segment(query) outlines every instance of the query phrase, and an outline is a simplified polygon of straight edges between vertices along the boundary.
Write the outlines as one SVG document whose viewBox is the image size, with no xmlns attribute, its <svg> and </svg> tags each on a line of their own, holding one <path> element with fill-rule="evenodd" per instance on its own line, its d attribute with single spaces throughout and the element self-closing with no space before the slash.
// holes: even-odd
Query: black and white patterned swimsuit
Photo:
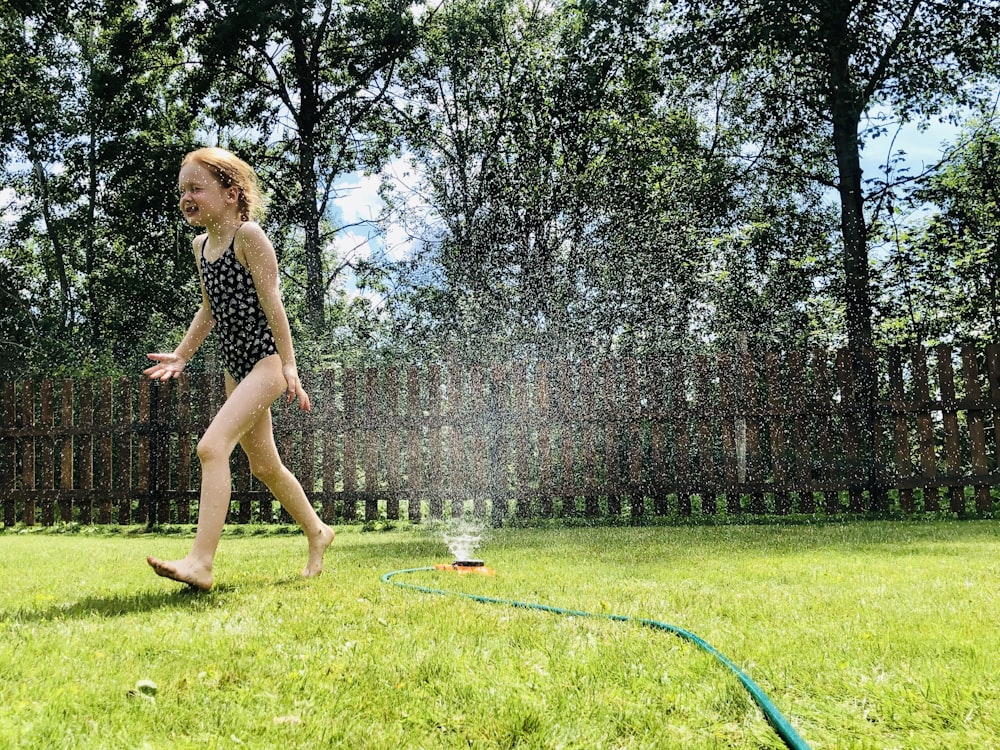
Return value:
<svg viewBox="0 0 1000 750">
<path fill-rule="evenodd" d="M 239 262 L 234 252 L 235 235 L 230 245 L 217 260 L 210 262 L 203 256 L 208 237 L 203 242 L 200 255 L 200 266 L 213 317 L 220 336 L 223 363 L 230 374 L 237 382 L 246 377 L 258 361 L 277 352 L 273 335 L 258 297 L 251 272 Z"/>
</svg>

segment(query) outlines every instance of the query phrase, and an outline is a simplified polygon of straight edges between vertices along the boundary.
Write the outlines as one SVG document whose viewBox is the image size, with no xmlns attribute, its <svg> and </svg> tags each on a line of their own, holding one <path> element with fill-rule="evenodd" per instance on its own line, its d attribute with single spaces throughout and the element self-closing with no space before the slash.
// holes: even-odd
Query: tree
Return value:
<svg viewBox="0 0 1000 750">
<path fill-rule="evenodd" d="M 307 307 L 314 334 L 323 331 L 328 289 L 341 268 L 331 267 L 325 252 L 328 241 L 337 230 L 328 225 L 337 177 L 378 161 L 379 156 L 370 151 L 383 141 L 365 134 L 377 128 L 379 110 L 387 96 L 398 60 L 409 52 L 415 36 L 415 23 L 409 0 L 359 0 L 348 4 L 329 0 L 254 0 L 214 0 L 173 5 L 166 13 L 181 13 L 181 40 L 189 50 L 191 101 L 205 101 L 210 119 L 219 131 L 239 133 L 234 139 L 266 177 L 272 196 L 273 227 L 299 229 L 301 242 L 277 237 L 276 246 L 302 247 Z"/>
<path fill-rule="evenodd" d="M 177 138 L 183 138 L 191 120 L 179 114 L 168 87 L 177 51 L 169 30 L 151 23 L 141 3 L 122 0 L 87 3 L 10 4 L 0 16 L 0 50 L 17 52 L 0 56 L 0 85 L 6 105 L 0 115 L 0 128 L 6 148 L 1 187 L 14 197 L 0 230 L 4 260 L 18 271 L 8 279 L 4 297 L 12 305 L 4 311 L 5 338 L 16 340 L 19 367 L 33 366 L 50 371 L 108 368 L 136 356 L 135 348 L 160 337 L 176 316 L 183 316 L 182 294 L 192 279 L 190 254 L 177 243 L 175 213 Z"/>
<path fill-rule="evenodd" d="M 686 79 L 661 81 L 655 27 L 646 3 L 532 2 L 450 2 L 429 27 L 419 53 L 402 71 L 406 105 L 399 114 L 401 132 L 424 180 L 420 188 L 434 218 L 422 213 L 412 233 L 425 239 L 402 318 L 448 355 L 464 347 L 468 356 L 541 356 L 662 355 L 690 345 L 736 338 L 732 325 L 761 321 L 761 333 L 788 342 L 805 336 L 810 257 L 825 256 L 826 224 L 815 190 L 776 175 L 765 179 L 732 157 L 742 133 L 725 122 L 703 125 Z M 731 271 L 751 254 L 759 261 L 746 278 L 772 280 L 769 294 L 755 297 L 754 317 L 738 317 L 751 306 L 734 296 Z"/>
<path fill-rule="evenodd" d="M 669 18 L 678 28 L 672 39 L 678 63 L 695 66 L 710 76 L 735 75 L 750 78 L 759 91 L 760 106 L 748 112 L 756 131 L 757 159 L 761 169 L 800 172 L 836 189 L 839 195 L 847 338 L 853 349 L 872 345 L 871 302 L 867 229 L 860 152 L 866 135 L 861 127 L 866 113 L 877 104 L 890 108 L 903 120 L 924 117 L 976 97 L 982 91 L 974 85 L 985 76 L 985 66 L 996 62 L 994 41 L 1000 28 L 1000 4 L 991 0 L 885 0 L 877 3 L 858 0 L 765 0 L 749 3 L 682 1 L 674 5 Z"/>
</svg>

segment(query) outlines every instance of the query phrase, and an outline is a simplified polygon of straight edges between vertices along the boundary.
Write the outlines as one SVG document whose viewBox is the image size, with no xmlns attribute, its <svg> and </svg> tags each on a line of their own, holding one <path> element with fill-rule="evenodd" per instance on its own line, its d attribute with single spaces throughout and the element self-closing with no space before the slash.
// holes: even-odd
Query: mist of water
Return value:
<svg viewBox="0 0 1000 750">
<path fill-rule="evenodd" d="M 455 561 L 465 561 L 470 560 L 481 543 L 483 535 L 483 525 L 475 520 L 467 519 L 451 520 L 447 525 L 444 532 L 444 541 Z"/>
</svg>

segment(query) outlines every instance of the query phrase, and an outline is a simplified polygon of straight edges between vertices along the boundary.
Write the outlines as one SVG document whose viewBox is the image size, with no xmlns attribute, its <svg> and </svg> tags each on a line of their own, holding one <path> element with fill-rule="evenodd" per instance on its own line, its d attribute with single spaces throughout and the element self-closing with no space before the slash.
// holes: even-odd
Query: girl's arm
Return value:
<svg viewBox="0 0 1000 750">
<path fill-rule="evenodd" d="M 238 259 L 241 253 L 253 278 L 259 300 L 266 316 L 281 360 L 287 385 L 287 402 L 291 403 L 297 396 L 301 409 L 309 411 L 311 407 L 309 399 L 299 379 L 289 323 L 280 295 L 278 266 L 273 246 L 260 226 L 254 222 L 244 223 L 238 232 L 235 248 Z"/>
<path fill-rule="evenodd" d="M 201 276 L 196 239 L 191 243 L 199 273 L 199 277 L 202 294 L 202 302 L 193 319 L 184 337 L 172 353 L 151 353 L 146 356 L 158 363 L 144 370 L 144 374 L 153 379 L 168 380 L 177 376 L 183 371 L 184 367 L 207 337 L 214 325 L 214 320 Z"/>
</svg>

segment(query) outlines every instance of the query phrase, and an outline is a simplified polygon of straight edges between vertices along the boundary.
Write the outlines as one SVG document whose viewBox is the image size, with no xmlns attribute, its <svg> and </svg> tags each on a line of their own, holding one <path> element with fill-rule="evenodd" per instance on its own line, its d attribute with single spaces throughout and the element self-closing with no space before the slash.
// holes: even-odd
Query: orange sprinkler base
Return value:
<svg viewBox="0 0 1000 750">
<path fill-rule="evenodd" d="M 449 564 L 437 564 L 433 567 L 437 570 L 446 570 L 456 572 L 461 574 L 476 573 L 483 575 L 494 575 L 494 571 L 482 564 L 462 564 L 457 562 Z"/>
</svg>

